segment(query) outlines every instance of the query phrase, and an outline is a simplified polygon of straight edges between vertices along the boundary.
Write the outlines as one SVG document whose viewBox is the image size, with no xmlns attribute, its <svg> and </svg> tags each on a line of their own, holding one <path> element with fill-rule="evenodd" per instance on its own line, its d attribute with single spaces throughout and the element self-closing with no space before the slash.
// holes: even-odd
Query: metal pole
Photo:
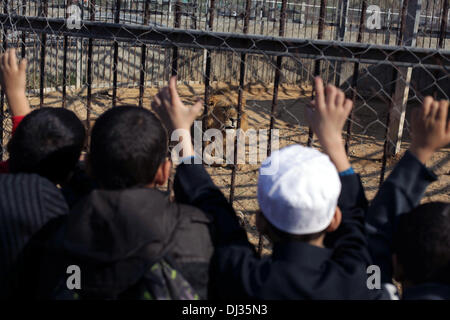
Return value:
<svg viewBox="0 0 450 320">
<path fill-rule="evenodd" d="M 238 97 L 238 111 L 237 128 L 237 132 L 239 133 L 241 126 L 242 107 L 245 76 L 246 62 L 247 55 L 243 53 L 240 60 L 240 75 Z M 238 145 L 237 141 L 239 137 L 236 135 L 235 145 L 234 150 L 234 163 L 231 176 L 231 184 L 229 201 L 231 205 L 233 205 L 235 193 L 236 173 L 237 167 Z M 243 33 L 246 34 L 248 33 L 249 21 L 250 16 L 251 0 L 246 0 L 246 4 Z"/>
<path fill-rule="evenodd" d="M 326 17 L 326 9 L 327 1 L 325 0 L 321 0 L 320 13 L 319 23 L 318 30 L 318 34 L 317 39 L 321 40 L 323 37 L 324 26 Z M 316 76 L 320 75 L 321 71 L 321 63 L 320 59 L 315 61 L 314 76 Z M 313 132 L 311 128 L 311 126 L 309 129 L 307 146 L 309 147 L 312 145 L 313 139 Z M 313 98 L 315 94 L 313 90 Z"/>
<path fill-rule="evenodd" d="M 112 107 L 115 107 L 117 102 L 117 83 L 118 61 L 118 42 L 114 40 L 113 49 L 114 47 L 113 66 L 113 92 L 112 103 Z M 115 15 L 114 22 L 119 24 L 120 20 L 121 0 L 116 0 L 115 13 Z"/>
<path fill-rule="evenodd" d="M 147 48 L 145 44 L 142 44 L 141 49 L 141 59 L 140 76 L 139 97 L 139 107 L 143 107 L 143 99 L 145 86 L 145 82 L 146 60 L 146 48 Z M 145 2 L 144 13 L 144 25 L 148 24 L 150 12 L 149 13 L 150 4 L 150 0 L 146 0 Z"/>
</svg>

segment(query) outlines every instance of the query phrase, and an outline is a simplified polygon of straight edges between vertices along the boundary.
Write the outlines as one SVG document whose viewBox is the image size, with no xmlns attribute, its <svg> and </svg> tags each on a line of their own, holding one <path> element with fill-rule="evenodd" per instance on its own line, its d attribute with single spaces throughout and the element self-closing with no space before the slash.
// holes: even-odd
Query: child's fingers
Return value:
<svg viewBox="0 0 450 320">
<path fill-rule="evenodd" d="M 158 95 L 158 93 L 154 98 L 152 103 L 152 107 L 155 108 L 159 108 L 161 105 L 161 101 Z"/>
<path fill-rule="evenodd" d="M 326 103 L 328 107 L 328 108 L 335 104 L 336 99 L 337 91 L 335 87 L 331 85 L 327 85 L 326 90 Z"/>
<path fill-rule="evenodd" d="M 344 105 L 345 99 L 345 95 L 343 91 L 338 89 L 336 94 L 336 98 L 335 103 L 337 107 L 343 107 Z"/>
<path fill-rule="evenodd" d="M 353 107 L 353 101 L 350 99 L 345 99 L 344 106 L 344 108 L 347 114 L 347 116 L 349 115 Z"/>
<path fill-rule="evenodd" d="M 193 113 L 195 117 L 199 114 L 203 106 L 204 102 L 202 100 L 198 100 L 192 107 L 191 109 L 191 113 Z"/>
<path fill-rule="evenodd" d="M 4 70 L 8 70 L 9 68 L 8 62 L 8 58 L 9 52 L 7 51 L 2 55 L 1 59 L 1 63 Z"/>
<path fill-rule="evenodd" d="M 160 94 L 159 92 L 160 98 L 163 104 L 166 104 L 166 107 L 171 106 L 172 106 L 171 101 L 171 95 L 169 87 L 163 87 L 165 88 L 161 89 Z"/>
<path fill-rule="evenodd" d="M 314 105 L 318 108 L 321 108 L 325 106 L 325 102 L 324 87 L 323 80 L 319 77 L 315 77 L 315 92 L 316 94 L 315 101 L 318 103 Z"/>
<path fill-rule="evenodd" d="M 179 96 L 177 90 L 177 76 L 172 76 L 169 81 L 169 87 L 170 93 L 172 100 L 178 100 L 179 98 Z"/>
<path fill-rule="evenodd" d="M 423 105 L 420 111 L 421 111 L 422 117 L 424 119 L 428 116 L 432 108 L 432 103 L 433 105 L 434 100 L 432 97 L 428 96 L 424 99 Z"/>
<path fill-rule="evenodd" d="M 9 48 L 8 64 L 10 68 L 17 68 L 17 63 L 16 52 L 14 48 L 10 49 Z"/>
<path fill-rule="evenodd" d="M 439 102 L 435 101 L 432 102 L 429 115 L 429 119 L 430 118 L 433 120 L 437 118 L 437 116 L 439 109 Z"/>
<path fill-rule="evenodd" d="M 444 124 L 444 128 L 445 126 L 445 122 L 447 121 L 448 109 L 448 101 L 444 100 L 442 100 L 439 102 L 439 106 L 437 114 L 437 119 L 438 121 L 442 121 Z"/>
<path fill-rule="evenodd" d="M 25 58 L 21 60 L 19 64 L 19 71 L 24 72 L 26 72 L 27 64 L 27 58 L 26 60 Z"/>
</svg>

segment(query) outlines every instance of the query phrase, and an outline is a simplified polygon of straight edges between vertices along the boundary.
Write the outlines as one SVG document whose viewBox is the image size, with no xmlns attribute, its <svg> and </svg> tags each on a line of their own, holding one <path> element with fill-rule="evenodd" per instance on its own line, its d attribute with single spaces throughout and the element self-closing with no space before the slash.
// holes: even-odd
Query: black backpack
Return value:
<svg viewBox="0 0 450 320">
<path fill-rule="evenodd" d="M 199 300 L 199 296 L 190 284 L 178 270 L 173 261 L 168 255 L 151 264 L 139 282 L 118 295 L 116 299 L 125 300 Z M 54 292 L 53 299 L 62 300 L 100 299 L 103 297 L 95 297 L 83 296 L 82 290 L 68 290 L 65 279 L 57 287 Z"/>
</svg>

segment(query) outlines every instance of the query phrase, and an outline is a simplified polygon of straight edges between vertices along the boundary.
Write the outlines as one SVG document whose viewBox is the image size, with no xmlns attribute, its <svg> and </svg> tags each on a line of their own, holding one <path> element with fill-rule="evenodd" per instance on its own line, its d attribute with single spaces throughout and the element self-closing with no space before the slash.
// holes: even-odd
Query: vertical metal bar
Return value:
<svg viewBox="0 0 450 320">
<path fill-rule="evenodd" d="M 381 186 L 384 181 L 385 174 L 387 161 L 387 157 L 389 149 L 388 136 L 389 130 L 388 130 L 390 122 L 390 112 L 388 112 L 386 121 L 385 138 L 383 149 L 382 164 L 380 175 L 379 186 Z M 397 35 L 397 46 L 400 46 L 402 44 L 404 35 L 405 34 L 407 14 L 408 2 L 410 0 L 403 0 L 401 15 L 401 24 L 399 29 L 399 33 Z M 395 92 L 396 88 L 396 83 L 395 79 L 397 79 L 398 73 L 397 68 L 393 68 L 392 83 L 390 95 L 392 97 Z M 390 104 L 390 109 L 393 108 L 392 101 Z"/>
<path fill-rule="evenodd" d="M 442 12 L 441 23 L 440 32 L 440 36 L 438 46 L 440 48 L 444 48 L 445 46 L 446 35 L 447 29 L 448 20 L 449 8 L 449 0 L 444 0 Z"/>
<path fill-rule="evenodd" d="M 338 41 L 344 41 L 346 30 L 346 24 L 347 20 L 348 8 L 349 3 L 348 0 L 341 0 L 340 3 L 341 7 L 340 8 L 339 15 L 338 28 L 336 28 L 336 37 Z M 341 84 L 341 80 L 342 62 L 340 61 L 336 63 L 335 78 L 335 84 L 338 88 Z M 365 13 L 360 16 L 365 16 Z M 360 27 L 361 29 L 361 25 L 360 23 Z"/>
<path fill-rule="evenodd" d="M 240 63 L 240 75 L 238 95 L 238 111 L 237 128 L 237 132 L 239 132 L 241 127 L 242 107 L 245 76 L 246 62 L 246 54 L 241 54 Z M 234 199 L 236 178 L 237 162 L 238 151 L 237 149 L 238 145 L 237 143 L 238 135 L 236 135 L 234 153 L 234 162 L 231 177 L 231 183 L 229 201 L 231 205 L 233 205 Z M 246 5 L 245 12 L 243 33 L 246 34 L 248 33 L 249 21 L 250 16 L 251 0 L 246 0 Z"/>
<path fill-rule="evenodd" d="M 146 56 L 146 52 L 147 48 L 145 44 L 142 44 L 141 49 L 141 63 L 140 76 L 139 97 L 139 107 L 143 107 L 143 100 L 145 85 L 145 78 Z M 144 13 L 144 22 L 143 20 L 144 25 L 147 25 L 149 20 L 149 16 L 150 0 L 146 0 L 145 2 Z"/>
<path fill-rule="evenodd" d="M 26 54 L 26 45 L 25 47 L 26 39 L 26 33 L 24 32 L 22 32 L 22 36 L 21 51 L 21 57 L 24 58 L 25 58 Z M 22 13 L 20 13 L 24 16 L 26 16 L 26 0 L 22 0 Z"/>
<path fill-rule="evenodd" d="M 177 0 L 175 4 L 174 19 L 174 28 L 178 28 L 180 27 L 181 19 L 181 0 Z M 172 62 L 172 75 L 177 75 L 178 73 L 178 47 L 174 47 L 173 49 Z"/>
<path fill-rule="evenodd" d="M 367 2 L 368 1 L 364 0 L 362 4 L 361 12 L 360 21 L 357 40 L 358 43 L 362 42 L 364 28 L 364 24 L 366 20 Z M 357 83 L 359 76 L 359 71 L 360 63 L 356 62 L 354 65 L 354 69 L 352 79 L 352 89 L 351 98 L 355 106 L 356 98 Z M 347 122 L 347 133 L 345 141 L 345 148 L 347 155 L 349 151 L 350 140 L 351 140 L 352 125 L 354 113 L 353 108 L 349 116 L 349 120 Z"/>
<path fill-rule="evenodd" d="M 40 72 L 40 102 L 39 107 L 42 108 L 44 103 L 44 93 L 45 71 L 45 66 L 46 46 L 47 36 L 44 32 L 41 36 L 41 41 Z M 48 12 L 48 0 L 43 0 L 41 3 L 41 14 L 45 17 L 47 16 Z"/>
<path fill-rule="evenodd" d="M 117 87 L 118 57 L 118 42 L 114 40 L 113 48 L 114 46 L 113 67 L 113 89 L 112 106 L 115 107 L 117 102 Z M 119 23 L 120 21 L 121 0 L 116 0 L 114 23 Z"/>
<path fill-rule="evenodd" d="M 326 9 L 327 1 L 325 0 L 321 0 L 320 13 L 320 14 L 317 39 L 323 39 L 323 35 L 324 27 L 326 16 Z M 321 63 L 320 59 L 315 61 L 314 70 L 314 76 L 316 76 L 320 75 L 321 67 Z M 313 132 L 311 128 L 311 126 L 309 129 L 307 146 L 309 147 L 312 145 L 313 137 Z M 313 90 L 313 98 L 315 94 Z"/>
<path fill-rule="evenodd" d="M 3 161 L 4 151 L 4 124 L 5 112 L 4 108 L 5 104 L 5 95 L 3 87 L 1 88 L 0 99 L 0 109 L 1 107 L 0 114 L 1 118 L 0 133 L 1 153 L 1 157 L 0 157 Z M 2 35 L 3 39 L 2 40 L 3 52 L 5 52 L 7 48 L 7 30 L 6 28 L 2 28 Z M 6 14 L 8 11 L 8 1 L 6 0 L 4 1 L 3 12 Z"/>
<path fill-rule="evenodd" d="M 62 108 L 66 108 L 67 84 L 67 60 L 68 40 L 68 36 L 64 36 L 63 49 L 63 69 L 62 90 Z M 65 14 L 66 20 L 69 16 L 68 12 L 67 7 L 65 8 L 66 12 Z"/>
<path fill-rule="evenodd" d="M 208 103 L 211 90 L 210 86 L 211 66 L 211 50 L 206 50 L 205 74 L 205 78 L 204 80 L 205 84 L 204 101 L 204 109 L 203 113 L 202 126 L 204 130 L 208 129 L 207 126 L 207 117 L 209 105 Z M 213 31 L 215 12 L 215 0 L 210 0 L 209 9 L 209 17 L 208 22 L 207 31 Z"/>
<path fill-rule="evenodd" d="M 86 120 L 86 124 L 87 132 L 91 131 L 90 130 L 90 122 L 92 95 L 92 66 L 93 44 L 93 39 L 89 37 L 88 46 L 87 69 L 87 101 Z M 89 12 L 90 16 L 90 21 L 94 21 L 95 19 L 95 0 L 90 0 Z"/>
<path fill-rule="evenodd" d="M 272 149 L 272 133 L 276 119 L 276 115 L 278 104 L 278 96 L 279 86 L 281 75 L 282 61 L 282 57 L 278 55 L 276 63 L 276 67 L 274 80 L 274 84 L 273 97 L 271 111 L 269 133 L 267 149 L 267 155 L 270 156 Z M 279 36 L 283 37 L 285 33 L 286 15 L 287 0 L 282 0 L 282 5 L 280 15 L 280 19 Z M 262 234 L 259 234 L 258 247 L 258 252 L 261 256 L 263 249 L 263 238 Z"/>
<path fill-rule="evenodd" d="M 271 133 L 274 127 L 276 119 L 276 115 L 278 104 L 278 92 L 281 75 L 282 59 L 281 55 L 277 57 L 274 83 L 273 98 L 272 102 L 270 122 L 270 126 L 268 142 L 267 151 L 267 155 L 270 156 L 272 150 L 271 149 L 272 137 Z M 285 33 L 286 15 L 287 0 L 282 0 L 282 5 L 280 14 L 280 18 L 279 37 L 283 37 Z"/>
</svg>

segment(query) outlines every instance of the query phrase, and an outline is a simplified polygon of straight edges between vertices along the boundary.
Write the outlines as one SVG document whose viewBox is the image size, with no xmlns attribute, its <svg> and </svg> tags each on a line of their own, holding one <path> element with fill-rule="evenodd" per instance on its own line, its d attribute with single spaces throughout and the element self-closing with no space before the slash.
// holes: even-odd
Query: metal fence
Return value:
<svg viewBox="0 0 450 320">
<path fill-rule="evenodd" d="M 420 103 L 426 94 L 447 100 L 449 95 L 450 52 L 448 48 L 449 0 L 361 1 L 267 1 L 263 0 L 225 1 L 157 1 L 151 0 L 129 1 L 50 1 L 4 0 L 0 21 L 2 28 L 2 48 L 15 47 L 29 60 L 28 91 L 33 107 L 48 105 L 71 108 L 85 121 L 88 129 L 95 118 L 106 109 L 130 100 L 140 106 L 147 106 L 156 89 L 167 81 L 171 74 L 177 74 L 187 102 L 200 95 L 206 100 L 203 116 L 203 131 L 211 111 L 208 102 L 212 95 L 230 96 L 237 113 L 237 129 L 244 120 L 253 128 L 280 129 L 280 145 L 296 142 L 313 145 L 314 138 L 304 119 L 304 108 L 313 95 L 311 83 L 314 76 L 319 75 L 342 88 L 356 105 L 349 119 L 345 134 L 347 150 L 354 158 L 376 162 L 377 169 L 360 168 L 367 170 L 366 185 L 373 192 L 384 178 L 391 156 L 397 154 L 408 140 L 409 132 L 406 114 L 411 106 Z M 243 172 L 235 165 L 231 169 L 221 168 L 211 169 L 231 201 L 245 216 L 257 210 L 255 195 L 255 167 Z M 67 7 L 78 4 L 82 17 L 81 29 L 69 29 Z M 3 93 L 1 97 L 2 143 L 7 141 L 11 127 Z M 373 4 L 380 6 L 380 29 L 367 28 L 368 19 L 374 17 Z M 447 151 L 436 164 L 443 173 L 448 172 L 449 156 Z M 450 184 L 443 184 L 431 194 L 448 194 Z M 270 134 L 265 154 L 271 154 L 272 138 Z"/>
</svg>

